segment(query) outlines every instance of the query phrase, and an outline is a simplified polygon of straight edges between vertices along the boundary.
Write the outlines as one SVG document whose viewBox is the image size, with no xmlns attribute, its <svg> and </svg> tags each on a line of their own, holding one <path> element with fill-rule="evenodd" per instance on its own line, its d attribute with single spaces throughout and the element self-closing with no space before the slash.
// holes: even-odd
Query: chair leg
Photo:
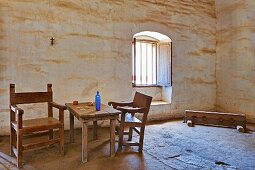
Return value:
<svg viewBox="0 0 255 170">
<path fill-rule="evenodd" d="M 17 166 L 19 169 L 22 165 L 23 154 L 22 149 L 22 136 L 23 136 L 22 132 L 20 133 L 21 132 L 17 132 Z"/>
<path fill-rule="evenodd" d="M 59 150 L 62 155 L 64 155 L 64 127 L 60 128 L 59 129 L 59 137 L 60 139 Z"/>
<path fill-rule="evenodd" d="M 128 133 L 129 137 L 128 135 L 128 141 L 132 141 L 133 129 L 132 127 L 129 127 L 129 135 Z"/>
<path fill-rule="evenodd" d="M 143 149 L 143 146 L 144 134 L 145 127 L 141 127 L 140 132 L 139 145 L 139 152 L 141 153 Z"/>
<path fill-rule="evenodd" d="M 16 135 L 14 130 L 11 126 L 11 130 L 10 134 L 11 132 L 10 137 L 10 155 L 13 156 L 14 156 L 13 149 L 12 150 L 13 146 L 15 146 L 16 139 Z"/>
<path fill-rule="evenodd" d="M 119 135 L 119 139 L 118 150 L 121 151 L 122 149 L 123 142 L 124 128 L 123 124 L 120 124 Z"/>
</svg>

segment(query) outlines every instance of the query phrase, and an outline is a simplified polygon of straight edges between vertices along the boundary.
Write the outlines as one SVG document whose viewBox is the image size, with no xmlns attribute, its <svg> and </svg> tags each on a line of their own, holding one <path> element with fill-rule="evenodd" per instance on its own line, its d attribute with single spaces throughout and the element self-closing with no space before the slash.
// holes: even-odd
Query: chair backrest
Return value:
<svg viewBox="0 0 255 170">
<path fill-rule="evenodd" d="M 47 92 L 30 92 L 16 93 L 15 90 L 15 84 L 10 84 L 10 104 L 24 104 L 35 103 L 52 102 L 53 98 L 52 88 L 52 84 L 48 84 L 47 87 Z"/>
<path fill-rule="evenodd" d="M 145 114 L 147 114 L 149 111 L 152 99 L 152 97 L 138 92 L 136 92 L 133 100 L 133 106 L 135 107 L 146 108 Z"/>
</svg>

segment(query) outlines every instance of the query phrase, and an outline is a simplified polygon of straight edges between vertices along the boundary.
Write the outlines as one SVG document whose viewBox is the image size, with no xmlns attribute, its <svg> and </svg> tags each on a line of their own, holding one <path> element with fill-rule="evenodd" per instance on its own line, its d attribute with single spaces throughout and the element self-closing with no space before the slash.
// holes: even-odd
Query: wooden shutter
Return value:
<svg viewBox="0 0 255 170">
<path fill-rule="evenodd" d="M 157 84 L 161 86 L 171 86 L 171 43 L 159 43 L 158 45 L 158 49 L 157 66 Z"/>
</svg>

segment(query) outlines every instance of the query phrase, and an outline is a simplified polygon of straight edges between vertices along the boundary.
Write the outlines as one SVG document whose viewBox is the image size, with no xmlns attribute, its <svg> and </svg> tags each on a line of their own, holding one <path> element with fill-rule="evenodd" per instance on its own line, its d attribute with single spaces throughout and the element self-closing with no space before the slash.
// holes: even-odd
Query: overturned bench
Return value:
<svg viewBox="0 0 255 170">
<path fill-rule="evenodd" d="M 188 126 L 192 126 L 195 124 L 205 125 L 209 125 L 218 126 L 235 128 L 240 132 L 244 132 L 246 129 L 246 118 L 244 114 L 225 113 L 217 112 L 196 111 L 190 110 L 185 110 L 185 120 L 184 120 L 187 124 Z"/>
</svg>

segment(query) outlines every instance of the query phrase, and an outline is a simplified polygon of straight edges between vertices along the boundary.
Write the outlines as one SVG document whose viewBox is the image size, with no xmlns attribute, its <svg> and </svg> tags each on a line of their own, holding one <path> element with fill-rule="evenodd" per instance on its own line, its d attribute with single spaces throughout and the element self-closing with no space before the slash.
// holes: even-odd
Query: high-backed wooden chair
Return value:
<svg viewBox="0 0 255 170">
<path fill-rule="evenodd" d="M 17 159 L 17 168 L 21 167 L 22 163 L 23 153 L 24 150 L 32 149 L 38 147 L 47 146 L 52 144 L 59 143 L 60 147 L 59 148 L 61 154 L 64 154 L 64 111 L 66 108 L 66 106 L 59 105 L 53 102 L 53 98 L 52 85 L 50 84 L 47 85 L 47 92 L 35 92 L 15 93 L 15 84 L 10 84 L 10 126 L 11 130 L 10 141 L 10 152 L 12 156 L 15 155 Z M 23 120 L 23 115 L 24 111 L 15 104 L 17 104 L 44 103 L 42 102 L 48 102 L 48 117 L 44 118 L 31 119 L 27 120 Z M 38 143 L 22 144 L 22 139 L 24 135 L 29 134 L 36 132 L 44 132 L 49 131 L 49 137 L 47 141 L 43 141 Z M 59 109 L 59 119 L 53 118 L 53 107 Z M 53 129 L 59 129 L 59 137 L 53 140 Z"/>
<path fill-rule="evenodd" d="M 115 109 L 122 111 L 121 117 L 119 121 L 120 122 L 119 133 L 119 150 L 121 150 L 123 145 L 138 146 L 139 146 L 139 152 L 142 152 L 143 148 L 144 133 L 145 129 L 145 125 L 147 120 L 147 116 L 149 111 L 152 98 L 151 96 L 148 96 L 138 92 L 136 92 L 134 98 L 132 102 L 109 102 L 108 105 L 112 105 Z M 140 136 L 139 141 L 140 142 L 132 142 L 132 138 L 133 130 Z M 135 113 L 142 113 L 142 118 L 140 121 L 139 119 L 135 117 Z M 128 141 L 123 142 L 123 135 L 128 135 Z M 128 126 L 129 130 L 128 132 L 127 132 L 123 130 Z"/>
</svg>

